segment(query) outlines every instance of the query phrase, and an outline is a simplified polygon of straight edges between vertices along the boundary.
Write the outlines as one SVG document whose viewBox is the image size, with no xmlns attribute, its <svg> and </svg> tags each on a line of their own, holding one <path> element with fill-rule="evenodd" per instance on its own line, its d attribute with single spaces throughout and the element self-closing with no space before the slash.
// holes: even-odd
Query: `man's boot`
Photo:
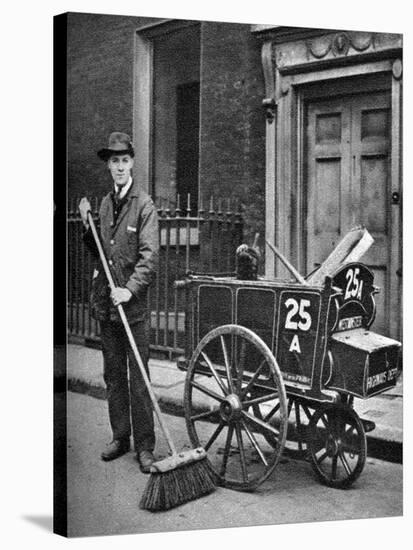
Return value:
<svg viewBox="0 0 413 550">
<path fill-rule="evenodd" d="M 142 473 L 150 473 L 150 468 L 153 463 L 155 460 L 154 456 L 152 452 L 148 450 L 144 450 L 137 453 L 137 459 L 140 465 L 140 469 Z"/>
<path fill-rule="evenodd" d="M 106 461 L 110 461 L 115 459 L 127 453 L 130 449 L 130 443 L 129 439 L 115 440 L 108 444 L 106 449 L 102 452 L 101 456 L 102 460 Z"/>
</svg>

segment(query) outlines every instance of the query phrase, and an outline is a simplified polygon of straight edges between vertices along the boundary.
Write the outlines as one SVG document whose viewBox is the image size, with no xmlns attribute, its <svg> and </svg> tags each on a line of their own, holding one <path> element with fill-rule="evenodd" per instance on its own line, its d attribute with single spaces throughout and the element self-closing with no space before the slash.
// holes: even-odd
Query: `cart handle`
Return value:
<svg viewBox="0 0 413 550">
<path fill-rule="evenodd" d="M 305 286 L 310 286 L 309 284 L 301 275 L 292 265 L 279 250 L 266 239 L 265 240 L 266 243 L 272 251 L 281 261 L 288 269 L 294 276 L 297 280 L 300 283 Z"/>
</svg>

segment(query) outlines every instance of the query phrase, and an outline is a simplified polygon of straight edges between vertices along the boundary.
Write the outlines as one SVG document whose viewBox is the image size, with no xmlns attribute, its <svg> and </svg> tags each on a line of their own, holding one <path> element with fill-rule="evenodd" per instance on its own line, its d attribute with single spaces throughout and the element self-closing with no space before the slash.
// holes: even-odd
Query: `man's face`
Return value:
<svg viewBox="0 0 413 550">
<path fill-rule="evenodd" d="M 131 170 L 133 166 L 133 159 L 130 155 L 127 154 L 123 155 L 112 155 L 108 161 L 108 166 L 115 184 L 122 187 L 128 182 Z"/>
</svg>

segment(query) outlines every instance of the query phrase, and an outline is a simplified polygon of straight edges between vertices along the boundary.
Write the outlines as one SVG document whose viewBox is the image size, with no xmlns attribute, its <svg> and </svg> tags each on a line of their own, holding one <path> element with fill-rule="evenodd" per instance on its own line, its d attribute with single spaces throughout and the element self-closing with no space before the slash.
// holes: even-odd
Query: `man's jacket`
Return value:
<svg viewBox="0 0 413 550">
<path fill-rule="evenodd" d="M 156 272 L 159 252 L 158 215 L 151 198 L 134 182 L 127 195 L 126 200 L 115 224 L 112 192 L 105 196 L 102 201 L 99 214 L 101 240 L 116 286 L 128 288 L 132 294 L 131 300 L 123 304 L 126 315 L 130 323 L 142 320 L 147 312 L 147 292 Z M 98 270 L 94 274 L 90 298 L 93 316 L 99 320 L 120 321 L 120 317 L 110 298 L 110 289 L 103 268 L 100 263 Z M 94 255 L 98 255 L 90 227 L 84 234 L 84 241 Z"/>
</svg>

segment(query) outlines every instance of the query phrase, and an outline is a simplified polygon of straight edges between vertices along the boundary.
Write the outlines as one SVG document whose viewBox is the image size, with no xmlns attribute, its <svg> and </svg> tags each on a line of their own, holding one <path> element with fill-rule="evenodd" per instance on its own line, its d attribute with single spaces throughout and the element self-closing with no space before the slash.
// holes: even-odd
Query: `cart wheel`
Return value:
<svg viewBox="0 0 413 550">
<path fill-rule="evenodd" d="M 365 465 L 367 448 L 365 432 L 361 421 L 356 412 L 347 405 L 330 405 L 330 406 L 316 410 L 310 421 L 308 443 L 312 467 L 322 483 L 335 488 L 347 488 L 359 477 Z"/>
<path fill-rule="evenodd" d="M 188 369 L 185 386 L 185 413 L 188 432 L 191 442 L 195 447 L 202 446 L 206 451 L 220 485 L 242 491 L 252 491 L 273 472 L 283 451 L 287 430 L 287 410 L 285 390 L 280 370 L 274 357 L 265 343 L 253 331 L 238 325 L 224 325 L 211 331 L 201 340 L 193 354 Z M 253 412 L 257 406 L 274 400 L 278 399 L 280 421 L 277 427 Z"/>
<path fill-rule="evenodd" d="M 289 395 L 287 404 L 288 430 L 284 449 L 283 453 L 293 459 L 302 460 L 308 457 L 307 444 L 307 438 L 308 423 L 312 415 L 308 405 L 297 398 Z M 254 405 L 254 414 L 266 422 L 270 421 L 273 425 L 278 426 L 279 422 L 279 416 L 280 404 L 278 398 L 263 405 Z M 265 434 L 266 440 L 272 445 L 278 443 L 271 433 Z"/>
</svg>

